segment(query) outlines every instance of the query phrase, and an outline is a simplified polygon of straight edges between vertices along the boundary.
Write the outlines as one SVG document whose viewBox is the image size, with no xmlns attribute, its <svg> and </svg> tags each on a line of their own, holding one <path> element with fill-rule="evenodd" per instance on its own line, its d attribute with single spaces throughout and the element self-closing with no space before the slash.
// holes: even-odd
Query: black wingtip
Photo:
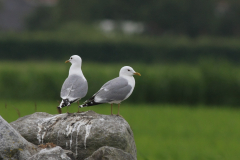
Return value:
<svg viewBox="0 0 240 160">
<path fill-rule="evenodd" d="M 92 100 L 87 102 L 87 103 L 80 105 L 79 108 L 88 107 L 101 104 L 102 103 L 99 103 L 95 102 L 92 98 Z"/>
<path fill-rule="evenodd" d="M 59 106 L 57 107 L 60 109 L 66 106 L 70 106 L 71 102 L 67 99 L 62 99 L 62 100 Z"/>
</svg>

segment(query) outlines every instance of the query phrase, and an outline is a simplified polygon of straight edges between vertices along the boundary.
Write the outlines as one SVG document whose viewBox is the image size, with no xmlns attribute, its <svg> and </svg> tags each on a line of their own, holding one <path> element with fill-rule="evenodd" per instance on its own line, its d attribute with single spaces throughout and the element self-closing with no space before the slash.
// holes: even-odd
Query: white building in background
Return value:
<svg viewBox="0 0 240 160">
<path fill-rule="evenodd" d="M 133 34 L 140 34 L 144 32 L 144 24 L 140 22 L 130 21 L 122 21 L 118 22 L 113 20 L 102 20 L 101 22 L 100 20 L 99 26 L 102 31 L 107 34 L 116 32 L 117 31 L 124 32 L 122 33 L 130 35 Z"/>
<path fill-rule="evenodd" d="M 113 32 L 116 27 L 115 25 L 116 25 L 114 21 L 112 20 L 102 20 L 99 24 L 100 29 L 104 32 L 106 33 L 110 33 Z"/>
<path fill-rule="evenodd" d="M 26 17 L 34 11 L 38 5 L 52 5 L 56 4 L 57 0 L 0 0 L 0 31 L 21 31 L 25 29 L 25 21 Z"/>
</svg>

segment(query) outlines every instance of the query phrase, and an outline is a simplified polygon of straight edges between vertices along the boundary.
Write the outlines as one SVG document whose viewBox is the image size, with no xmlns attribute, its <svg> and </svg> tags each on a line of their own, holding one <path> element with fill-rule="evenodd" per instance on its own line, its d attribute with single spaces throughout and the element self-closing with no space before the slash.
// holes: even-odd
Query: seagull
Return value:
<svg viewBox="0 0 240 160">
<path fill-rule="evenodd" d="M 69 60 L 65 61 L 65 63 L 69 63 L 68 62 L 72 63 L 72 64 L 69 70 L 69 74 L 65 81 L 64 82 L 61 89 L 60 96 L 63 99 L 58 107 L 58 110 L 61 110 L 61 108 L 70 106 L 72 103 L 77 102 L 87 94 L 88 89 L 88 85 L 87 81 L 82 72 L 81 68 L 82 64 L 82 60 L 80 56 L 76 55 L 72 55 Z"/>
<path fill-rule="evenodd" d="M 119 73 L 119 77 L 113 79 L 109 81 L 102 86 L 98 92 L 97 92 L 89 99 L 82 105 L 79 106 L 80 108 L 85 107 L 87 107 L 100 104 L 107 103 L 111 104 L 111 115 L 113 115 L 112 112 L 112 105 L 114 104 L 118 104 L 118 114 L 116 115 L 120 116 L 119 112 L 120 104 L 120 103 L 128 98 L 132 93 L 135 86 L 135 80 L 133 76 L 134 75 L 142 76 L 141 75 L 141 74 L 137 72 L 135 72 L 133 68 L 129 66 L 125 66 L 121 68 Z"/>
</svg>

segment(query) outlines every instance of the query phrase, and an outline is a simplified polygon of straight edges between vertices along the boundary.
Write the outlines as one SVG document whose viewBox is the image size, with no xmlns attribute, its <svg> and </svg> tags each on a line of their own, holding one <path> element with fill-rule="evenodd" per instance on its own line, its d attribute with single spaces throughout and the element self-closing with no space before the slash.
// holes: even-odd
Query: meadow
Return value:
<svg viewBox="0 0 240 160">
<path fill-rule="evenodd" d="M 229 108 L 225 107 L 219 108 L 215 106 L 210 107 L 202 106 L 171 105 L 157 104 L 136 104 L 124 102 L 121 106 L 120 111 L 121 115 L 128 121 L 133 131 L 137 149 L 138 160 L 235 160 L 240 158 L 239 146 L 240 138 L 240 110 L 235 108 Z M 10 123 L 18 118 L 18 114 L 15 108 L 17 108 L 22 116 L 34 113 L 37 109 L 38 112 L 45 112 L 53 114 L 57 114 L 56 105 L 57 107 L 57 102 L 53 101 L 9 101 L 5 107 L 5 101 L 0 101 L 0 115 Z M 92 110 L 98 113 L 110 115 L 110 105 L 104 104 L 97 106 L 93 106 L 90 108 L 83 108 L 82 111 Z M 77 104 L 73 104 L 69 109 L 70 112 L 77 112 Z M 117 112 L 117 106 L 114 106 L 113 110 L 116 115 Z M 66 108 L 64 108 L 62 112 L 66 112 Z"/>
</svg>

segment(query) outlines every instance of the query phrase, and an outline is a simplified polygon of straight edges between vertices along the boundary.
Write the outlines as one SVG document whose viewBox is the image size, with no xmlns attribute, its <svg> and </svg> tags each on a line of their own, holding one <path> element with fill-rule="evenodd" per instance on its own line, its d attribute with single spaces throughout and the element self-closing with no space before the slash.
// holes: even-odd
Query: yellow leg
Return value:
<svg viewBox="0 0 240 160">
<path fill-rule="evenodd" d="M 120 102 L 118 105 L 118 114 L 116 115 L 120 116 L 119 107 L 120 109 Z"/>
<path fill-rule="evenodd" d="M 57 106 L 57 110 L 60 115 L 62 112 L 61 108 L 58 108 Z"/>
<path fill-rule="evenodd" d="M 76 113 L 80 113 L 79 108 L 79 107 L 78 107 L 78 112 Z M 78 106 L 79 106 L 79 102 L 78 100 L 77 102 Z"/>
<path fill-rule="evenodd" d="M 111 115 L 113 115 L 112 110 L 112 105 L 114 104 L 111 104 Z"/>
</svg>

